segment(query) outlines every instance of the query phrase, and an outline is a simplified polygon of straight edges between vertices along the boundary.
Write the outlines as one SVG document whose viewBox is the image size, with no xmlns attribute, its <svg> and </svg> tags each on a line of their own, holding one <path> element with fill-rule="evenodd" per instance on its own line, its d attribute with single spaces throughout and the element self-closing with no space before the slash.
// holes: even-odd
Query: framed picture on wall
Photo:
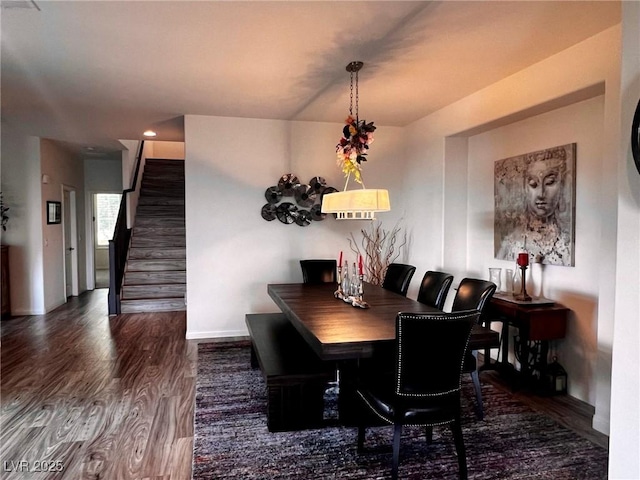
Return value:
<svg viewBox="0 0 640 480">
<path fill-rule="evenodd" d="M 57 201 L 47 201 L 47 224 L 61 224 L 61 202 Z"/>
<path fill-rule="evenodd" d="M 574 266 L 575 234 L 575 184 L 576 144 L 572 143 L 529 153 L 496 161 L 494 167 L 494 196 L 495 200 L 494 233 L 494 250 L 496 259 L 514 260 L 519 252 L 529 252 L 532 261 L 553 265 Z"/>
</svg>

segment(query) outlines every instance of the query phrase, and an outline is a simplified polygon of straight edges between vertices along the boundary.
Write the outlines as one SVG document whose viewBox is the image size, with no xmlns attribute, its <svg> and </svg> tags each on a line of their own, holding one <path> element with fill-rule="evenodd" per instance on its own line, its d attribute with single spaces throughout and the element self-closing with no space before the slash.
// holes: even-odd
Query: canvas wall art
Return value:
<svg viewBox="0 0 640 480">
<path fill-rule="evenodd" d="M 494 167 L 494 194 L 495 198 L 494 237 L 495 258 L 506 260 L 514 260 L 519 252 L 529 251 L 531 260 L 551 265 L 574 266 L 575 224 L 575 188 L 576 144 L 572 143 L 496 161 Z"/>
</svg>

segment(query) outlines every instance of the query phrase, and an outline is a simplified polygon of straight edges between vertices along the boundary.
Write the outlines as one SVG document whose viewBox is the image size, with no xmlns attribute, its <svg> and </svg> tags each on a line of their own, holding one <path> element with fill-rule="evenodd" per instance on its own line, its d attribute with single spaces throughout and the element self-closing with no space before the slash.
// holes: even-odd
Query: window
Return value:
<svg viewBox="0 0 640 480">
<path fill-rule="evenodd" d="M 121 194 L 95 194 L 95 200 L 96 212 L 95 217 L 96 239 L 96 245 L 99 247 L 106 247 L 113 236 L 121 199 Z"/>
</svg>

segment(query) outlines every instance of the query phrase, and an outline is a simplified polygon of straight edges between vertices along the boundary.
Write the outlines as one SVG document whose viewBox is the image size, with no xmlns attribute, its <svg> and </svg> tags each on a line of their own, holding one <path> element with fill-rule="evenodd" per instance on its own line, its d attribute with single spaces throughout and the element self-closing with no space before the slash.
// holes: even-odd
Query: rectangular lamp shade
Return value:
<svg viewBox="0 0 640 480">
<path fill-rule="evenodd" d="M 384 212 L 390 210 L 390 205 L 388 191 L 384 189 L 357 189 L 327 194 L 323 196 L 321 209 L 322 213 L 336 213 L 338 219 L 374 219 L 375 212 Z"/>
</svg>

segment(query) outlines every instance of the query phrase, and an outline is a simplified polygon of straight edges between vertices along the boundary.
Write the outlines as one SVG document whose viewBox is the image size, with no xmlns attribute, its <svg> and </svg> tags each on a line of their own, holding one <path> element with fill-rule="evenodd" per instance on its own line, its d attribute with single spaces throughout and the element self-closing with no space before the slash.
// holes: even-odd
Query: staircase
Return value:
<svg viewBox="0 0 640 480">
<path fill-rule="evenodd" d="M 147 159 L 145 164 L 138 203 L 121 293 L 121 313 L 129 313 L 172 311 L 185 310 L 186 272 L 184 160 Z"/>
</svg>

